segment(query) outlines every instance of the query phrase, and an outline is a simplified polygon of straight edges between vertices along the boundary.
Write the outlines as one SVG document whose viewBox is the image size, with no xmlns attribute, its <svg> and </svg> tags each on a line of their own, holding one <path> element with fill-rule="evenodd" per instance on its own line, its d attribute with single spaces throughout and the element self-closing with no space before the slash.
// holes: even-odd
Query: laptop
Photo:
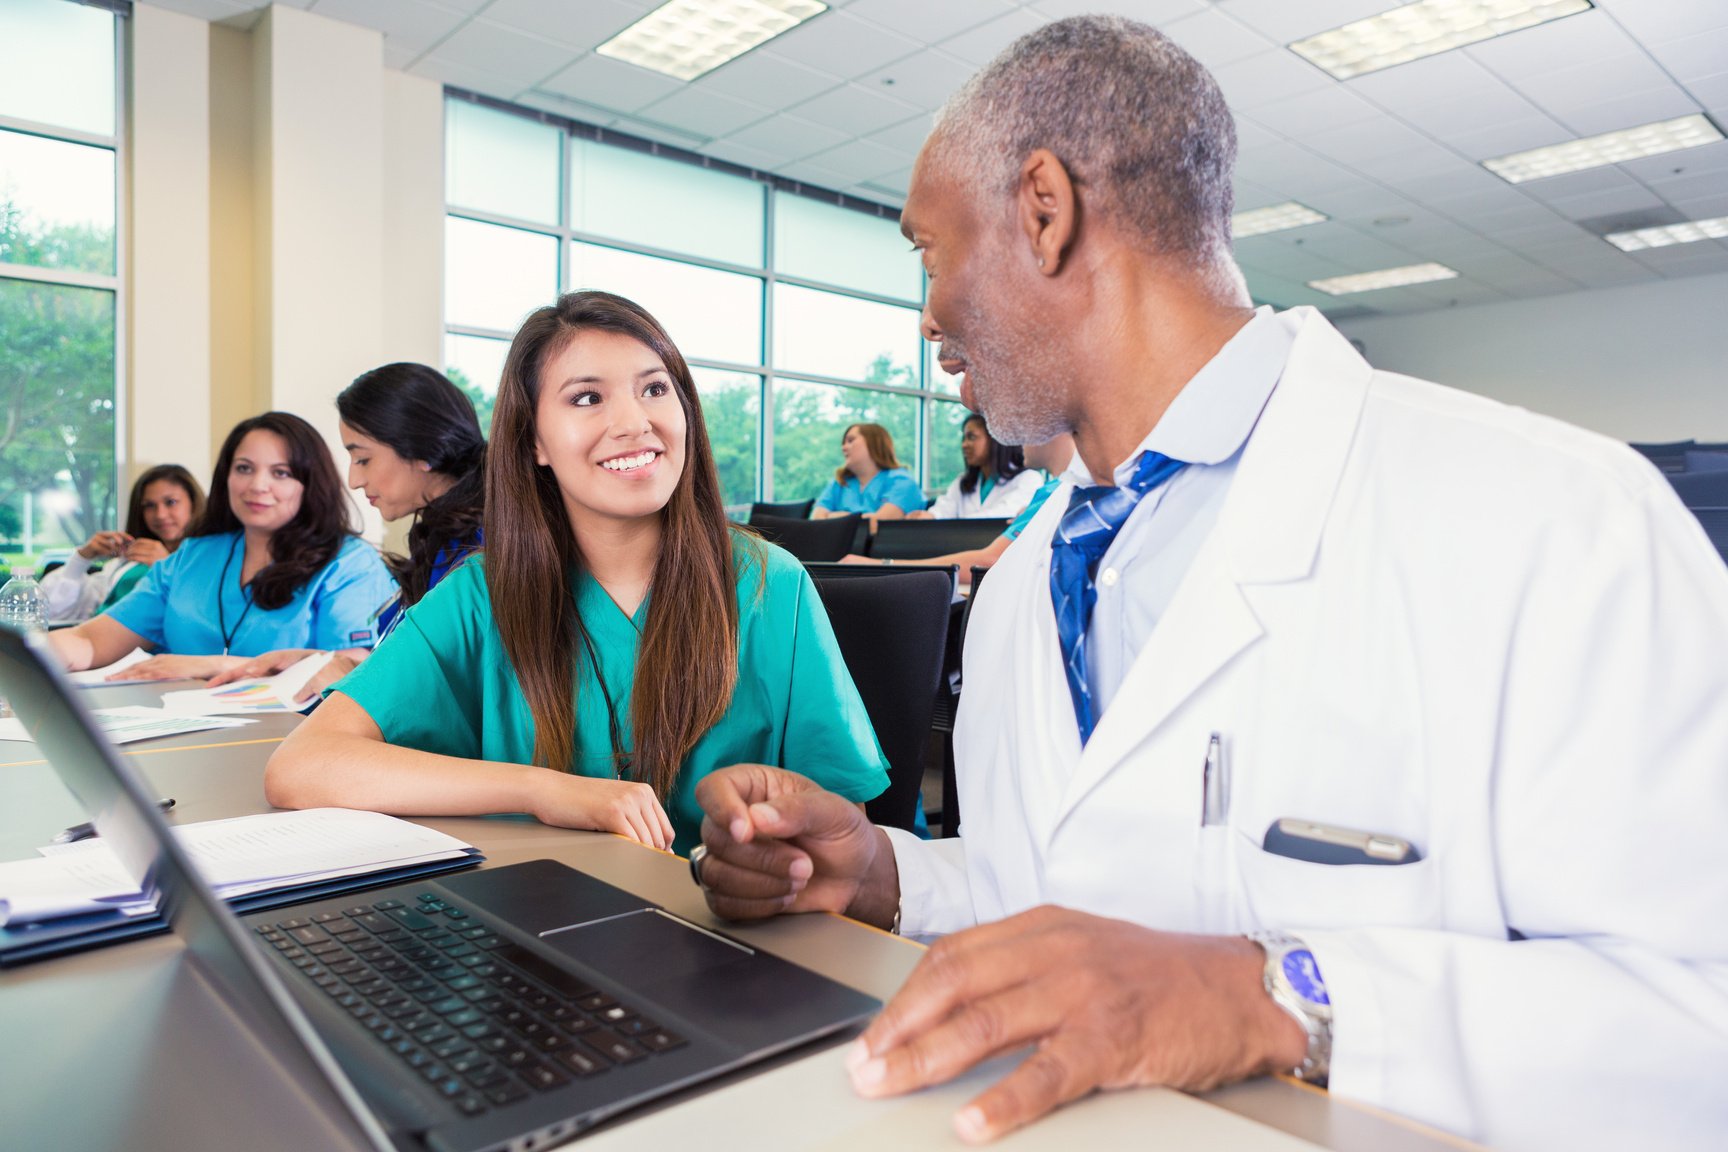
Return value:
<svg viewBox="0 0 1728 1152">
<path fill-rule="evenodd" d="M 166 920 L 223 999 L 283 1065 L 295 1091 L 319 1105 L 360 1149 L 525 1152 L 566 1138 L 620 1112 L 853 1026 L 880 1009 L 881 1002 L 551 860 L 430 878 L 241 916 L 231 911 L 200 877 L 137 776 L 115 752 L 40 638 L 0 628 L 0 688 L 66 786 L 132 875 L 155 896 Z"/>
</svg>

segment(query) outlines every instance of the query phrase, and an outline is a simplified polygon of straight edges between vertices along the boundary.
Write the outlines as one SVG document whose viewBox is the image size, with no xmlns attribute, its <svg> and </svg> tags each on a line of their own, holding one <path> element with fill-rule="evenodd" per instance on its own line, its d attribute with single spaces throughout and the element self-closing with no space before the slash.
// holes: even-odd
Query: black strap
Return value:
<svg viewBox="0 0 1728 1152">
<path fill-rule="evenodd" d="M 618 780 L 629 778 L 632 770 L 631 758 L 624 752 L 616 706 L 611 695 L 593 643 L 586 629 L 581 629 L 582 638 L 594 676 L 601 689 L 606 707 L 615 776 Z"/>
<path fill-rule="evenodd" d="M 232 643 L 250 612 L 254 604 L 246 583 L 242 580 L 241 593 L 246 605 L 232 631 L 227 628 L 223 598 L 223 591 L 235 553 L 245 534 L 241 532 L 235 539 L 226 558 L 218 586 L 217 600 L 219 616 L 219 627 L 223 640 L 222 656 L 229 655 Z"/>
</svg>

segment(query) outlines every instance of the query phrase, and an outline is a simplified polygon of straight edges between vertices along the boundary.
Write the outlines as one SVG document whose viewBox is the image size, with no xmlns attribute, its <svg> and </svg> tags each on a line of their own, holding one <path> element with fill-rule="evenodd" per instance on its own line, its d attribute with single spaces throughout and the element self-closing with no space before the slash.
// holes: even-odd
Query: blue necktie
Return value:
<svg viewBox="0 0 1728 1152">
<path fill-rule="evenodd" d="M 1086 635 L 1097 599 L 1095 583 L 1098 565 L 1125 522 L 1144 495 L 1178 473 L 1187 464 L 1152 451 L 1144 451 L 1133 476 L 1125 486 L 1076 487 L 1052 541 L 1050 585 L 1069 689 L 1072 697 L 1082 746 L 1090 739 L 1097 722 L 1087 670 Z"/>
</svg>

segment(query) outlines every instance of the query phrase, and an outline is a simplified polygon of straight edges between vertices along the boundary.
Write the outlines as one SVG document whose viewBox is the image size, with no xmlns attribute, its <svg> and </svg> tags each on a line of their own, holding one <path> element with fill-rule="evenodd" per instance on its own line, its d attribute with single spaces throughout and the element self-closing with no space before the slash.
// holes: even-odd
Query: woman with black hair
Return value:
<svg viewBox="0 0 1728 1152">
<path fill-rule="evenodd" d="M 443 374 L 423 364 L 405 362 L 386 365 L 358 376 L 336 399 L 342 440 L 350 455 L 348 486 L 361 491 L 387 522 L 412 515 L 407 558 L 385 557 L 400 587 L 378 612 L 376 631 L 380 642 L 397 623 L 403 610 L 418 602 L 434 585 L 481 546 L 486 444 L 471 400 Z M 293 648 L 266 653 L 217 675 L 211 685 L 279 672 L 312 653 L 311 649 Z M 306 701 L 353 669 L 370 649 L 352 647 L 334 652 L 331 660 L 303 686 L 298 698 Z"/>
<path fill-rule="evenodd" d="M 203 512 L 204 490 L 187 469 L 174 463 L 153 466 L 137 478 L 131 490 L 127 518 L 123 531 L 98 531 L 59 568 L 42 576 L 41 587 L 49 619 L 57 624 L 82 622 L 121 601 L 154 564 L 176 551 L 190 524 Z M 108 561 L 97 568 L 92 567 L 106 557 Z"/>
<path fill-rule="evenodd" d="M 376 550 L 356 535 L 330 452 L 320 434 L 302 418 L 281 411 L 242 420 L 230 433 L 220 451 L 205 509 L 174 554 L 154 566 L 133 593 L 111 610 L 76 627 L 49 633 L 49 640 L 72 671 L 105 666 L 140 647 L 160 654 L 122 670 L 114 679 L 210 678 L 263 651 L 286 646 L 369 647 L 374 641 L 372 618 L 393 582 Z"/>
<path fill-rule="evenodd" d="M 1014 518 L 1029 504 L 1043 482 L 1043 476 L 1026 468 L 1021 448 L 1001 444 L 990 435 L 982 415 L 972 412 L 963 423 L 962 453 L 966 469 L 935 502 L 928 512 L 914 513 L 913 518 Z"/>
</svg>

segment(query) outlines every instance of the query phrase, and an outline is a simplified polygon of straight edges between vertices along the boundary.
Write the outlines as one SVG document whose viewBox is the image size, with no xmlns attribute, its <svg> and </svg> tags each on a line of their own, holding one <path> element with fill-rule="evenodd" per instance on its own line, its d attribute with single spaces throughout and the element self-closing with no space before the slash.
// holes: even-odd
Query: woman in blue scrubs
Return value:
<svg viewBox="0 0 1728 1152">
<path fill-rule="evenodd" d="M 373 616 L 395 586 L 377 550 L 354 534 L 348 505 L 325 440 L 305 420 L 288 413 L 270 412 L 238 423 L 221 447 L 205 510 L 175 553 L 153 566 L 138 587 L 114 608 L 76 627 L 49 634 L 70 671 L 108 665 L 140 647 L 160 654 L 125 669 L 116 679 L 205 679 L 260 653 L 281 647 L 370 647 L 375 639 Z"/>
<path fill-rule="evenodd" d="M 658 323 L 637 305 L 606 293 L 580 291 L 532 314 L 512 342 L 500 383 L 486 470 L 485 552 L 456 569 L 405 614 L 388 641 L 337 686 L 270 759 L 266 796 L 277 807 L 341 806 L 415 815 L 531 814 L 549 825 L 614 832 L 659 848 L 686 851 L 698 843 L 701 812 L 692 795 L 698 779 L 717 768 L 743 762 L 788 766 L 859 804 L 886 787 L 886 766 L 812 583 L 796 560 L 730 525 L 690 369 Z"/>
<path fill-rule="evenodd" d="M 898 460 L 891 435 L 881 424 L 862 423 L 848 426 L 841 442 L 843 464 L 816 500 L 811 516 L 818 519 L 856 513 L 861 513 L 880 519 L 898 519 L 925 509 L 926 503 L 918 484 Z"/>
</svg>

